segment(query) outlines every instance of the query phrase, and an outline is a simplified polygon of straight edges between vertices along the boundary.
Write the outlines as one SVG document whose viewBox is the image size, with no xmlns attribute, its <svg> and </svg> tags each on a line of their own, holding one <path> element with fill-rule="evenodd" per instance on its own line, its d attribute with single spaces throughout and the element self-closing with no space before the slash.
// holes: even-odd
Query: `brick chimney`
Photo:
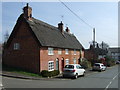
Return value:
<svg viewBox="0 0 120 90">
<path fill-rule="evenodd" d="M 28 2 L 27 4 L 23 9 L 24 18 L 26 18 L 28 20 L 32 20 L 32 8 L 28 6 Z"/>
<path fill-rule="evenodd" d="M 61 23 L 58 24 L 58 28 L 61 32 L 62 34 L 64 32 L 63 28 L 63 24 L 61 20 Z"/>
<path fill-rule="evenodd" d="M 70 34 L 70 31 L 68 27 L 66 28 L 66 32 Z"/>
</svg>

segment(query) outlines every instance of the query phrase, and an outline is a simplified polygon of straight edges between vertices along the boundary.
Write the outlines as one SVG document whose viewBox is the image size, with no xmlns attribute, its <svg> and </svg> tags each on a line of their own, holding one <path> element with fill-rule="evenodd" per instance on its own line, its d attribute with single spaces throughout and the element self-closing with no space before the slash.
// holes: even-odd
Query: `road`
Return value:
<svg viewBox="0 0 120 90">
<path fill-rule="evenodd" d="M 21 79 L 13 78 L 3 77 L 3 80 L 2 81 L 5 88 L 104 88 L 102 89 L 107 90 L 109 88 L 118 88 L 118 67 L 120 67 L 116 65 L 116 66 L 111 67 L 106 70 L 107 71 L 99 72 L 94 71 L 96 72 L 91 71 L 94 73 L 87 74 L 85 77 L 80 77 L 77 79 L 64 79 L 60 80 L 56 79 L 52 80 L 33 80 Z"/>
</svg>

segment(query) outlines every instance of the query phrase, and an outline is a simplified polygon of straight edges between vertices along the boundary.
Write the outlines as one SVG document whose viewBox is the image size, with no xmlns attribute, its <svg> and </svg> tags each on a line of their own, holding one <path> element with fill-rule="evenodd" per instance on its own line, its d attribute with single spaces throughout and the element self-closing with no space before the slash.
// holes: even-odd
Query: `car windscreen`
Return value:
<svg viewBox="0 0 120 90">
<path fill-rule="evenodd" d="M 66 65 L 65 68 L 74 69 L 74 66 L 72 65 Z"/>
</svg>

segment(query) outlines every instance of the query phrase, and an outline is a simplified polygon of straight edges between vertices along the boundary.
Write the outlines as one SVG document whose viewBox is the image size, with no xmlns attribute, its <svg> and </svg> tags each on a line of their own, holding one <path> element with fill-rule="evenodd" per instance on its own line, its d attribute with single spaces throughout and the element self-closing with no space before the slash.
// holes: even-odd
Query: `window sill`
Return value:
<svg viewBox="0 0 120 90">
<path fill-rule="evenodd" d="M 48 54 L 49 56 L 53 56 L 55 54 Z"/>
<path fill-rule="evenodd" d="M 50 70 L 47 71 L 54 71 L 54 69 Z"/>
</svg>

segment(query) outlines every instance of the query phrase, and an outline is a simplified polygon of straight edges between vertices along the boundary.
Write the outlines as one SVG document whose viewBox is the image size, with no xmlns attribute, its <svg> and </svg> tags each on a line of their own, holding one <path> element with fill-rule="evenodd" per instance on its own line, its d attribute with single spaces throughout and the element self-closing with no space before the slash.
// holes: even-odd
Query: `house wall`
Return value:
<svg viewBox="0 0 120 90">
<path fill-rule="evenodd" d="M 19 26 L 18 24 L 19 28 L 18 26 L 15 31 L 17 32 L 14 35 L 14 37 L 12 37 L 12 40 L 7 48 L 5 48 L 3 56 L 3 63 L 9 66 L 20 68 L 22 68 L 22 69 L 37 73 L 39 73 L 40 69 L 39 71 L 40 68 L 39 63 L 40 56 L 39 52 L 39 48 L 38 44 L 35 40 L 35 39 L 32 34 L 29 27 L 28 27 L 26 23 L 22 21 L 21 25 Z M 14 50 L 14 43 L 19 43 L 20 45 L 20 49 L 18 50 Z"/>
<path fill-rule="evenodd" d="M 59 71 L 62 72 L 62 60 L 64 59 L 64 67 L 66 65 L 66 61 L 65 60 L 68 59 L 69 59 L 69 64 L 73 64 L 73 58 L 76 58 L 76 62 L 78 65 L 78 60 L 80 57 L 80 51 L 76 51 L 76 55 L 74 55 L 74 50 L 70 50 L 69 48 L 69 53 L 67 56 L 65 53 L 65 49 L 62 49 L 62 53 L 60 56 L 58 53 L 58 49 L 60 48 L 54 48 L 54 55 L 48 55 L 48 47 L 42 47 L 40 50 L 40 68 L 41 72 L 43 70 L 48 70 L 48 62 L 50 61 L 54 61 L 54 70 L 56 70 L 56 59 L 60 60 L 59 61 Z"/>
</svg>

